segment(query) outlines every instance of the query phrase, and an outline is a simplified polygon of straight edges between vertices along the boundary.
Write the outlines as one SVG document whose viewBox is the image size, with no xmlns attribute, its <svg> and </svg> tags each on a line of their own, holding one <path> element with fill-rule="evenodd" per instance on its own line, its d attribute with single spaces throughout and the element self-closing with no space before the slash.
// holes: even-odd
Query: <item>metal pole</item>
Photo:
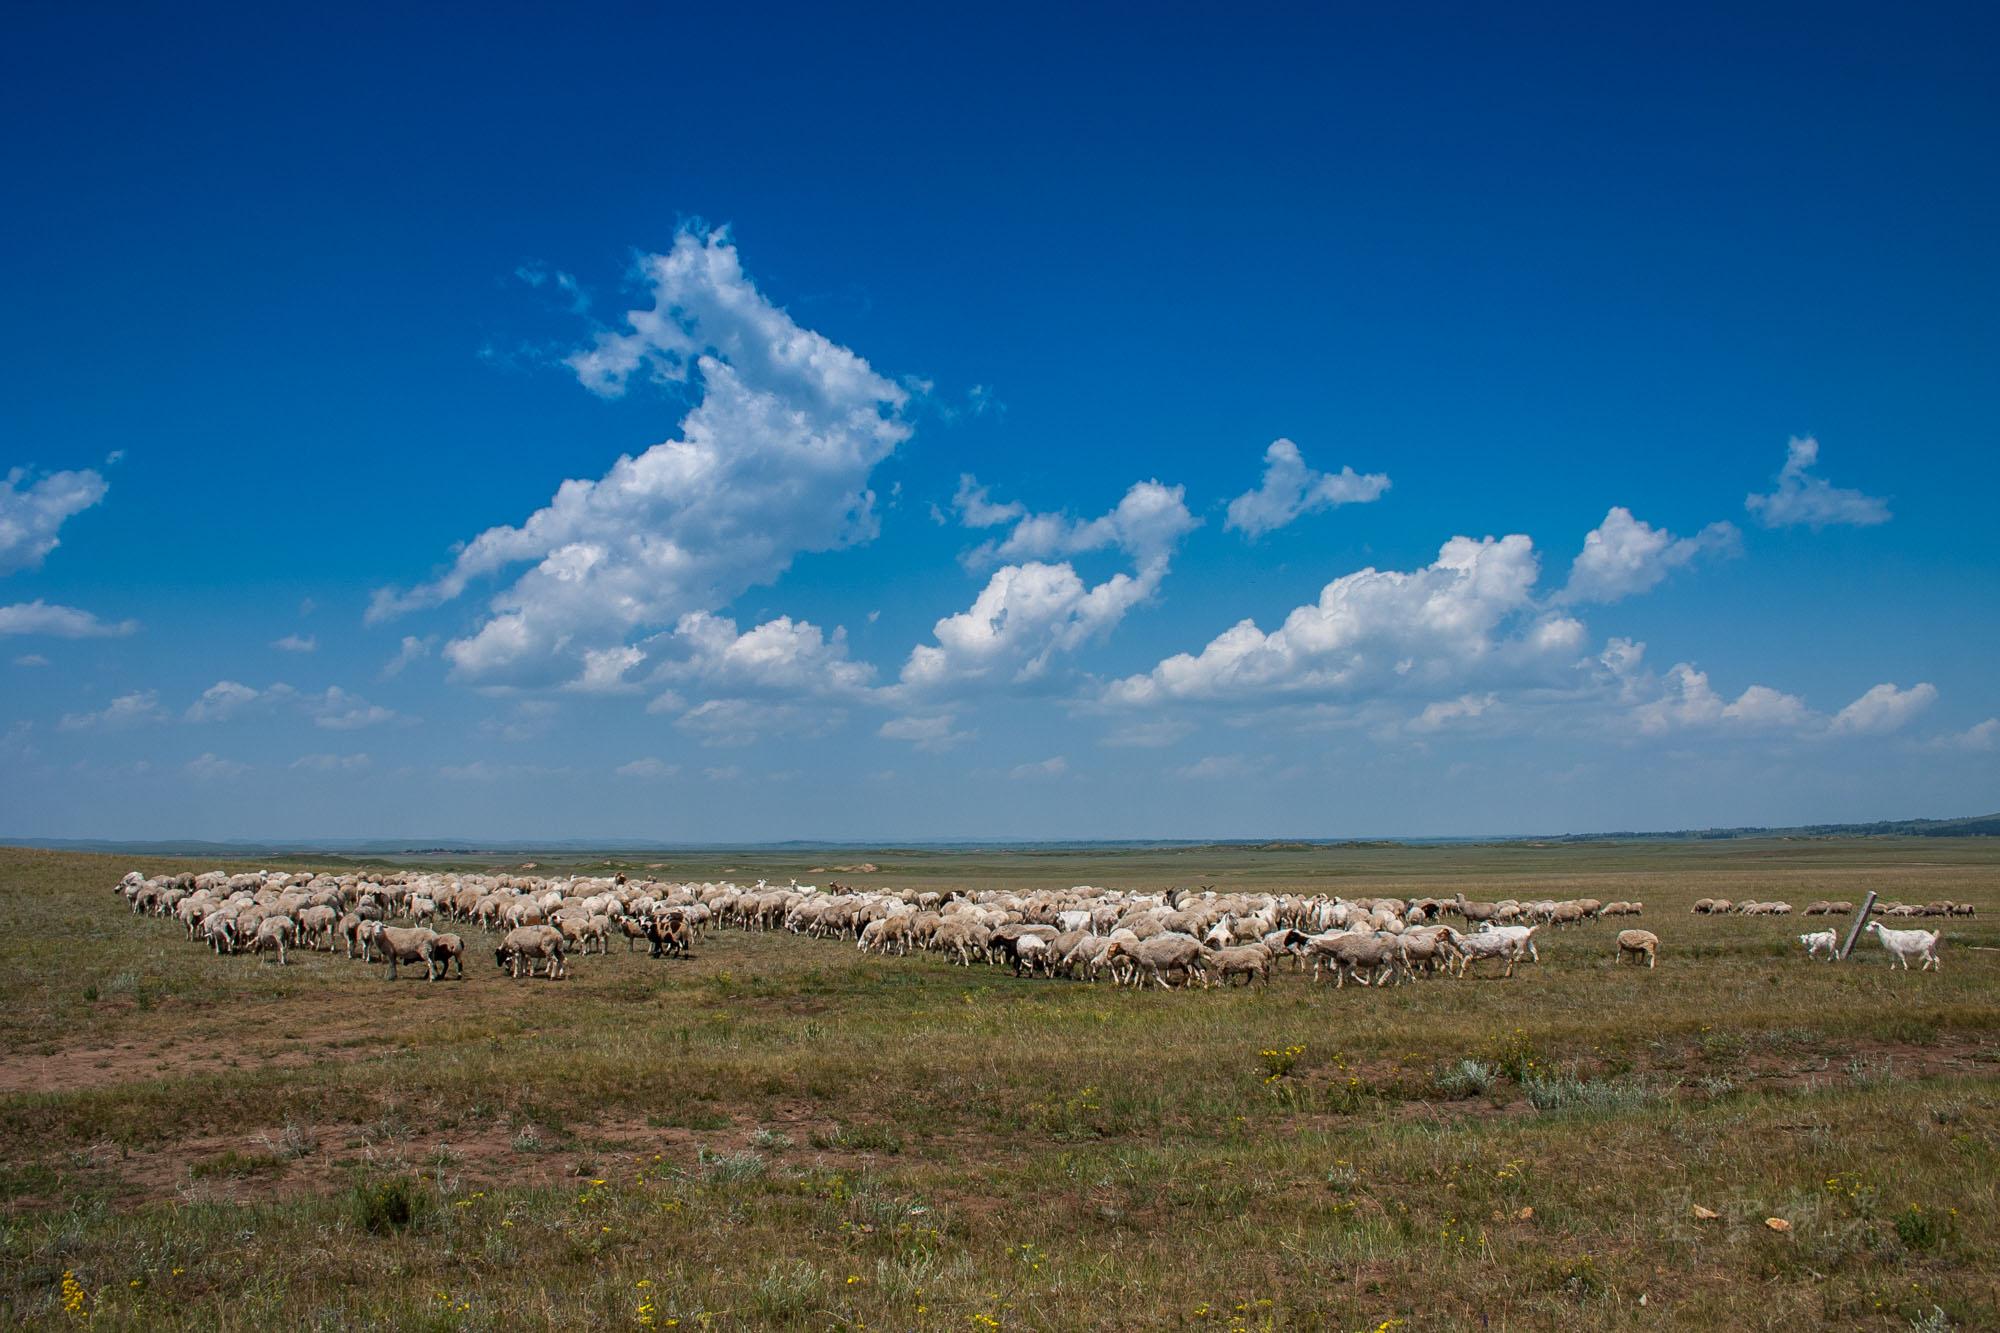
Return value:
<svg viewBox="0 0 2000 1333">
<path fill-rule="evenodd" d="M 1839 959 L 1844 960 L 1848 957 L 1868 919 L 1877 900 L 1877 893 L 1873 890 L 1868 890 L 1853 919 L 1839 953 Z"/>
</svg>

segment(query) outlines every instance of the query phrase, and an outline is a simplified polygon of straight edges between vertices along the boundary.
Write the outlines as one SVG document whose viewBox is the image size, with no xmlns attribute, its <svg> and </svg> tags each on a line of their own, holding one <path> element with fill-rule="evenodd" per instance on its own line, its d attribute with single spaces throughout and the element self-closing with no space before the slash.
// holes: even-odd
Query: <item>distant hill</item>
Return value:
<svg viewBox="0 0 2000 1333">
<path fill-rule="evenodd" d="M 985 840 L 976 839 L 820 841 L 797 840 L 763 843 L 694 844 L 634 839 L 475 840 L 471 839 L 318 839 L 247 841 L 66 839 L 0 837 L 0 845 L 127 855 L 242 860 L 311 855 L 332 859 L 472 858 L 536 854 L 559 857 L 732 852 L 796 855 L 807 851 L 849 856 L 853 851 L 966 852 L 986 850 L 1016 853 L 1066 853 L 1081 849 L 1192 852 L 1293 852 L 1380 849 L 1415 846 L 1532 843 L 1542 845 L 1620 841 L 1646 842 L 1907 837 L 2000 837 L 2000 813 L 1952 819 L 1922 819 L 1781 827 L 1751 826 L 1724 828 L 1442 838 L 1175 840 L 1118 839 Z"/>
<path fill-rule="evenodd" d="M 1919 819 L 1865 823 L 1808 825 L 1789 827 L 1751 827 L 1666 831 L 1642 831 L 1567 835 L 1555 841 L 1580 842 L 1623 840 L 1723 840 L 1751 838 L 1959 837 L 2000 837 L 2000 813 L 1986 815 L 1954 819 Z"/>
</svg>

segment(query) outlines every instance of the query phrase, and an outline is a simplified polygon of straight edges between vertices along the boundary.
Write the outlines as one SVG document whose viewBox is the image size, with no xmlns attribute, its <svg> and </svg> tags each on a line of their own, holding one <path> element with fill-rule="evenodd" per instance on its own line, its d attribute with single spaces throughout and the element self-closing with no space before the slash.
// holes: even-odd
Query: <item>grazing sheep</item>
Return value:
<svg viewBox="0 0 2000 1333">
<path fill-rule="evenodd" d="M 1643 956 L 1649 970 L 1656 966 L 1660 940 L 1653 932 L 1637 929 L 1620 931 L 1616 938 L 1617 951 L 1613 963 L 1622 962 L 1627 955 L 1633 956 L 1635 963 Z"/>
<path fill-rule="evenodd" d="M 249 947 L 251 953 L 265 952 L 274 949 L 278 952 L 280 966 L 287 965 L 287 947 L 297 943 L 298 927 L 291 918 L 284 916 L 265 917 L 259 924 Z"/>
<path fill-rule="evenodd" d="M 1904 931 L 1888 929 L 1878 921 L 1870 921 L 1865 929 L 1877 935 L 1878 940 L 1891 957 L 1891 967 L 1899 963 L 1905 971 L 1909 970 L 1909 958 L 1916 955 L 1922 959 L 1921 971 L 1942 970 L 1937 951 L 1940 940 L 1940 932 L 1919 930 Z"/>
<path fill-rule="evenodd" d="M 509 931 L 495 951 L 496 965 L 516 980 L 525 975 L 534 976 L 538 960 L 547 962 L 546 976 L 551 980 L 567 977 L 563 938 L 560 929 L 545 925 L 519 926 Z"/>
<path fill-rule="evenodd" d="M 1809 958 L 1817 958 L 1823 953 L 1828 961 L 1835 961 L 1838 948 L 1838 935 L 1833 929 L 1799 934 L 1797 938 L 1807 949 Z"/>
</svg>

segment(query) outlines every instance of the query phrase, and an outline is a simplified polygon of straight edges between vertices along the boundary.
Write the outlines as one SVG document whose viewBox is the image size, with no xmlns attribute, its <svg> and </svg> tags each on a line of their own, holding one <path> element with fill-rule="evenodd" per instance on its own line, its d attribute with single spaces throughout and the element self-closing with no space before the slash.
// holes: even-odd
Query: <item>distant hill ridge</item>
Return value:
<svg viewBox="0 0 2000 1333">
<path fill-rule="evenodd" d="M 561 853 L 729 851 L 797 852 L 814 849 L 869 848 L 1040 851 L 1096 848 L 1256 851 L 1352 850 L 1406 846 L 1512 843 L 1584 843 L 1618 841 L 1714 841 L 1757 838 L 2000 837 L 2000 813 L 1951 819 L 1920 819 L 1781 827 L 1755 826 L 1657 831 L 1621 831 L 1580 834 L 1426 838 L 1178 840 L 1118 839 L 983 840 L 969 839 L 850 841 L 791 840 L 766 843 L 681 843 L 636 839 L 575 839 L 482 841 L 474 839 L 312 839 L 256 841 L 65 839 L 0 837 L 0 844 L 56 850 L 178 857 L 241 858 L 321 853 L 369 857 L 458 856 L 500 853 Z"/>
</svg>

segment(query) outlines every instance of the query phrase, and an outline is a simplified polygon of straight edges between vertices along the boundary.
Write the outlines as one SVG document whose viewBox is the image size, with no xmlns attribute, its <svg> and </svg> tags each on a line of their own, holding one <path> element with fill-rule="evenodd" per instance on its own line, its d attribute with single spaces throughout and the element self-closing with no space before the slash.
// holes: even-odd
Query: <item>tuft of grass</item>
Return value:
<svg viewBox="0 0 2000 1333">
<path fill-rule="evenodd" d="M 1535 1110 L 1553 1113 L 1619 1113 L 1639 1110 L 1660 1104 L 1666 1097 L 1660 1090 L 1632 1080 L 1586 1080 L 1570 1069 L 1555 1073 L 1532 1073 L 1522 1083 L 1523 1092 Z"/>
<path fill-rule="evenodd" d="M 732 1154 L 714 1153 L 704 1148 L 698 1151 L 697 1159 L 702 1179 L 714 1183 L 726 1183 L 748 1181 L 762 1177 L 768 1171 L 765 1156 L 753 1151 Z"/>
<path fill-rule="evenodd" d="M 347 1200 L 350 1217 L 356 1226 L 371 1235 L 382 1236 L 420 1229 L 429 1223 L 435 1212 L 435 1200 L 430 1190 L 421 1181 L 405 1176 L 394 1176 L 379 1180 L 358 1182 L 350 1189 Z"/>
<path fill-rule="evenodd" d="M 230 1149 L 217 1156 L 195 1162 L 189 1168 L 190 1178 L 197 1179 L 227 1178 L 236 1179 L 283 1170 L 286 1159 L 274 1153 L 243 1153 Z"/>
</svg>

